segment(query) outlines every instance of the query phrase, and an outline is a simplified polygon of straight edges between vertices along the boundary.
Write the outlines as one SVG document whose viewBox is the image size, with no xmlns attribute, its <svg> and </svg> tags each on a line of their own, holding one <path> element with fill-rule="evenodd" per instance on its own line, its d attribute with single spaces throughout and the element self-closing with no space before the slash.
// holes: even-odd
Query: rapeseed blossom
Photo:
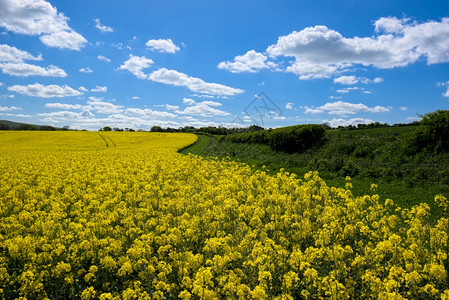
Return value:
<svg viewBox="0 0 449 300">
<path fill-rule="evenodd" d="M 190 134 L 94 132 L 0 132 L 0 298 L 5 299 L 51 299 L 55 298 L 110 299 L 339 299 L 353 298 L 370 299 L 449 299 L 449 221 L 447 216 L 431 224 L 429 205 L 422 204 L 409 209 L 401 209 L 390 199 L 383 200 L 374 192 L 379 188 L 374 184 L 370 187 L 373 194 L 360 197 L 353 196 L 351 178 L 346 178 L 346 188 L 329 187 L 316 172 L 309 172 L 303 178 L 281 171 L 273 176 L 240 163 L 191 155 L 183 156 L 176 151 L 196 141 L 196 136 Z M 434 199 L 443 209 L 447 209 L 447 200 L 442 194 Z"/>
</svg>

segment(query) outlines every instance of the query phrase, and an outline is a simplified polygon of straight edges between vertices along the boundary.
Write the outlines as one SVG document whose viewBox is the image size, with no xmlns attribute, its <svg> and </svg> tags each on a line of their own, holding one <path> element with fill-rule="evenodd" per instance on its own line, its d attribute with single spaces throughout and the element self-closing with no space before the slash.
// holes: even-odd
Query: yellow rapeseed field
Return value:
<svg viewBox="0 0 449 300">
<path fill-rule="evenodd" d="M 345 189 L 330 187 L 315 173 L 311 172 L 300 178 L 282 171 L 273 176 L 236 162 L 178 154 L 177 150 L 194 142 L 197 136 L 186 134 L 119 132 L 0 132 L 0 297 L 4 299 L 321 299 L 449 299 L 448 218 L 442 218 L 435 225 L 429 222 L 429 206 L 424 203 L 407 211 L 395 206 L 392 200 L 379 198 L 373 185 L 371 194 L 359 198 L 352 195 L 350 177 Z M 436 196 L 436 200 L 447 213 L 448 201 L 442 196 Z"/>
</svg>

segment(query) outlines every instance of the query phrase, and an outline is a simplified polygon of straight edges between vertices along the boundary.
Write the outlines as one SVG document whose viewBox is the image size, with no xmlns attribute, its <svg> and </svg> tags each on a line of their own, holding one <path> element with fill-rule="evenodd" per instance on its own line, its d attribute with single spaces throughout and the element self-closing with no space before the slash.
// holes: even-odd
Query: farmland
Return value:
<svg viewBox="0 0 449 300">
<path fill-rule="evenodd" d="M 435 194 L 449 195 L 449 173 L 447 167 L 449 163 L 449 153 L 436 153 L 432 151 L 426 151 L 411 155 L 403 153 L 409 148 L 406 143 L 409 136 L 418 126 L 402 126 L 398 127 L 390 127 L 348 130 L 331 129 L 326 131 L 324 140 L 321 144 L 301 152 L 292 152 L 278 151 L 265 144 L 238 141 L 232 136 L 198 136 L 204 141 L 182 151 L 187 153 L 224 158 L 229 157 L 237 161 L 244 162 L 258 169 L 263 169 L 274 175 L 282 168 L 289 172 L 302 176 L 310 171 L 318 171 L 321 177 L 331 186 L 344 187 L 346 176 L 351 176 L 354 187 L 352 191 L 354 195 L 359 196 L 369 193 L 371 184 L 376 183 L 379 187 L 377 193 L 383 198 L 393 198 L 400 207 L 408 208 L 425 201 L 434 211 L 432 218 L 436 219 L 444 215 L 433 201 Z"/>
<path fill-rule="evenodd" d="M 374 181 L 364 195 L 354 196 L 352 179 L 348 175 L 340 188 L 330 186 L 320 178 L 318 172 L 306 172 L 302 177 L 282 170 L 275 173 L 230 160 L 181 154 L 177 151 L 195 142 L 198 138 L 194 134 L 173 133 L 116 132 L 0 132 L 0 298 L 56 299 L 293 299 L 396 298 L 449 299 L 449 223 L 447 217 L 432 218 L 433 210 L 424 202 L 404 209 L 396 205 L 394 199 L 381 198 L 377 193 L 378 187 Z M 448 201 L 443 195 L 435 195 L 435 206 L 447 213 Z"/>
</svg>

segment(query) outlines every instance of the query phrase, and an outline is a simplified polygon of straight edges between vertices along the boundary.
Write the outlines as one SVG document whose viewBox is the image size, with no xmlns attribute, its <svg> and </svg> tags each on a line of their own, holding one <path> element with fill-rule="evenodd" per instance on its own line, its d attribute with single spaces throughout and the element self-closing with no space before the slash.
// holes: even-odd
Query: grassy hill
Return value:
<svg viewBox="0 0 449 300">
<path fill-rule="evenodd" d="M 333 129 L 326 131 L 324 143 L 317 145 L 306 151 L 291 153 L 274 150 L 267 144 L 233 142 L 229 139 L 205 137 L 201 138 L 202 143 L 191 148 L 185 149 L 183 153 L 191 153 L 222 158 L 228 157 L 251 165 L 258 169 L 263 169 L 274 174 L 281 169 L 301 176 L 310 171 L 318 171 L 328 185 L 340 187 L 346 185 L 345 177 L 350 175 L 354 187 L 352 192 L 356 195 L 362 195 L 371 193 L 371 184 L 377 184 L 378 188 L 377 192 L 383 199 L 392 198 L 400 207 L 409 208 L 418 203 L 427 202 L 433 209 L 434 218 L 440 217 L 441 211 L 437 209 L 434 200 L 435 194 L 449 195 L 449 153 L 438 153 L 434 151 L 425 151 L 410 155 L 406 155 L 407 142 L 417 126 L 343 130 Z"/>
<path fill-rule="evenodd" d="M 5 120 L 0 120 L 0 130 L 62 130 L 62 128 L 57 128 L 52 126 L 44 125 L 39 125 L 24 123 L 16 122 Z"/>
</svg>

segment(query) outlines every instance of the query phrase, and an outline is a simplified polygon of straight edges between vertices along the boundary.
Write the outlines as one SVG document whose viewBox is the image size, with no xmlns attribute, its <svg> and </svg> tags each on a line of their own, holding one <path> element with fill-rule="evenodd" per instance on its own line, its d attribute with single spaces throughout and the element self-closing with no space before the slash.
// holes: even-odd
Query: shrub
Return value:
<svg viewBox="0 0 449 300">
<path fill-rule="evenodd" d="M 404 145 L 405 147 L 405 152 L 410 155 L 425 150 L 430 151 L 434 151 L 438 153 L 447 152 L 449 151 L 449 110 L 438 110 L 438 111 L 426 114 L 422 116 L 421 125 L 414 130 L 408 137 Z"/>
<path fill-rule="evenodd" d="M 268 142 L 271 147 L 276 150 L 280 150 L 288 152 L 302 152 L 321 142 L 324 138 L 325 130 L 322 126 L 318 125 L 295 125 L 297 126 L 292 126 L 275 129 L 268 134 Z"/>
</svg>

